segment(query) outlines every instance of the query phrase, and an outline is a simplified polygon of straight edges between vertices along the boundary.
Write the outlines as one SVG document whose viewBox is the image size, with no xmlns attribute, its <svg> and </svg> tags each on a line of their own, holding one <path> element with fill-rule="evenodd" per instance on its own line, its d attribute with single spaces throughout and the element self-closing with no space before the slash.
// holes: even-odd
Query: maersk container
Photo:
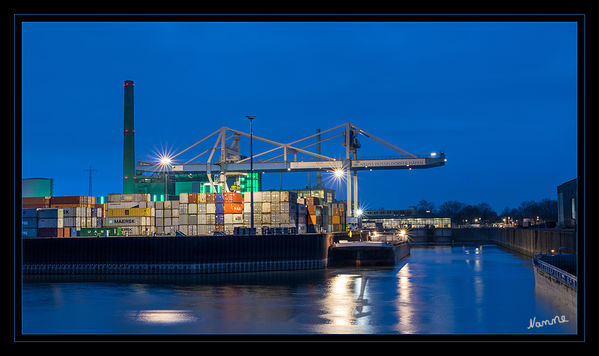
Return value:
<svg viewBox="0 0 599 356">
<path fill-rule="evenodd" d="M 104 220 L 104 224 L 106 227 L 129 226 L 138 226 L 147 225 L 146 217 L 116 217 L 114 218 L 108 218 Z"/>
</svg>

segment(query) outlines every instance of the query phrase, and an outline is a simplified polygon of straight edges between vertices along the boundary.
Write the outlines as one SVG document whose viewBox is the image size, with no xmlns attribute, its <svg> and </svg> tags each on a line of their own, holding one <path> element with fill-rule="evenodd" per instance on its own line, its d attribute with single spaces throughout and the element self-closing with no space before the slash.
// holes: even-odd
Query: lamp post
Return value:
<svg viewBox="0 0 599 356">
<path fill-rule="evenodd" d="M 163 167 L 165 176 L 165 201 L 168 200 L 168 189 L 167 180 L 168 168 L 170 165 L 172 161 L 170 157 L 166 156 L 163 156 L 160 160 L 160 165 Z"/>
<path fill-rule="evenodd" d="M 244 116 L 249 119 L 250 123 L 250 204 L 251 226 L 250 234 L 253 234 L 254 228 L 254 220 L 253 197 L 253 143 L 253 127 L 252 122 L 255 116 Z"/>
</svg>

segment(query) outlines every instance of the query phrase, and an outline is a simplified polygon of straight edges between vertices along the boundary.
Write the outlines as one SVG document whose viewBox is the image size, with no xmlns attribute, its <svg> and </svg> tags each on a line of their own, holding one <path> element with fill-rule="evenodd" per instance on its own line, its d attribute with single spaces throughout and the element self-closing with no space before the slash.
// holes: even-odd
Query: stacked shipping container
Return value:
<svg viewBox="0 0 599 356">
<path fill-rule="evenodd" d="M 250 193 L 232 193 L 180 193 L 178 201 L 151 202 L 149 194 L 116 194 L 108 195 L 107 204 L 95 204 L 93 197 L 59 197 L 23 198 L 24 206 L 34 206 L 39 209 L 23 209 L 23 236 L 31 237 L 40 236 L 64 237 L 69 236 L 146 236 L 155 234 L 164 235 L 175 235 L 178 230 L 187 235 L 211 235 L 215 232 L 222 232 L 229 235 L 234 233 L 235 227 L 251 227 Z M 263 191 L 254 193 L 254 225 L 257 233 L 261 233 L 262 227 L 275 228 L 295 227 L 298 233 L 329 231 L 336 232 L 345 230 L 345 209 L 343 203 L 332 203 L 324 205 L 318 197 L 297 198 L 297 193 L 286 191 Z M 53 205 L 61 205 L 63 208 L 48 208 Z"/>
<path fill-rule="evenodd" d="M 179 201 L 170 201 L 159 201 L 155 202 L 155 218 L 156 234 L 163 235 L 175 235 L 177 230 L 180 223 L 179 218 Z"/>
<path fill-rule="evenodd" d="M 108 201 L 105 205 L 106 209 L 106 216 L 103 222 L 103 228 L 121 228 L 114 231 L 119 232 L 125 236 L 148 236 L 156 232 L 155 217 L 156 213 L 154 203 L 150 201 L 150 194 L 112 194 L 108 196 Z"/>
</svg>

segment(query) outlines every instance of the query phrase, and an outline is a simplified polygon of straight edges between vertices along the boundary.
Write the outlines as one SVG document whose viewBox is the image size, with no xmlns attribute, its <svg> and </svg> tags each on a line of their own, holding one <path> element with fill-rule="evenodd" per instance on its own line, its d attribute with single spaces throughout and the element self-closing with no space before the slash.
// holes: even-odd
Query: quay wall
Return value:
<svg viewBox="0 0 599 356">
<path fill-rule="evenodd" d="M 332 241 L 332 237 L 322 234 L 300 235 L 246 236 L 196 236 L 174 237 L 121 237 L 31 238 L 23 239 L 22 249 L 23 273 L 92 273 L 201 273 L 307 269 L 322 268 L 326 267 L 329 247 Z"/>
<path fill-rule="evenodd" d="M 577 253 L 577 237 L 574 229 L 534 229 L 512 228 L 460 228 L 452 229 L 451 239 L 454 243 L 475 242 L 493 243 L 500 246 L 530 257 L 536 254 L 543 254 L 547 253 L 552 249 L 556 251 L 561 247 L 563 253 L 568 253 L 573 254 Z"/>
</svg>

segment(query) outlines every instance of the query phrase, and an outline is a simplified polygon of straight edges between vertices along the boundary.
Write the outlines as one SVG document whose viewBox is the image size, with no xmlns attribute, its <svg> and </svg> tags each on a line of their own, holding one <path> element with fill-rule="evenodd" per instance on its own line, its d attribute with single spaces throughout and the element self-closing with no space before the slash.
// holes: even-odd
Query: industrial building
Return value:
<svg viewBox="0 0 599 356">
<path fill-rule="evenodd" d="M 36 197 L 53 196 L 53 179 L 49 178 L 28 178 L 22 180 L 22 197 Z"/>
<path fill-rule="evenodd" d="M 415 207 L 410 207 L 405 210 L 372 210 L 364 211 L 362 217 L 362 226 L 365 228 L 380 228 L 384 229 L 411 228 L 428 228 L 432 227 L 437 228 L 451 228 L 451 218 L 424 216 L 418 215 Z"/>
<path fill-rule="evenodd" d="M 558 220 L 557 225 L 564 227 L 576 227 L 577 214 L 578 192 L 577 179 L 574 179 L 557 186 L 558 202 Z"/>
</svg>

